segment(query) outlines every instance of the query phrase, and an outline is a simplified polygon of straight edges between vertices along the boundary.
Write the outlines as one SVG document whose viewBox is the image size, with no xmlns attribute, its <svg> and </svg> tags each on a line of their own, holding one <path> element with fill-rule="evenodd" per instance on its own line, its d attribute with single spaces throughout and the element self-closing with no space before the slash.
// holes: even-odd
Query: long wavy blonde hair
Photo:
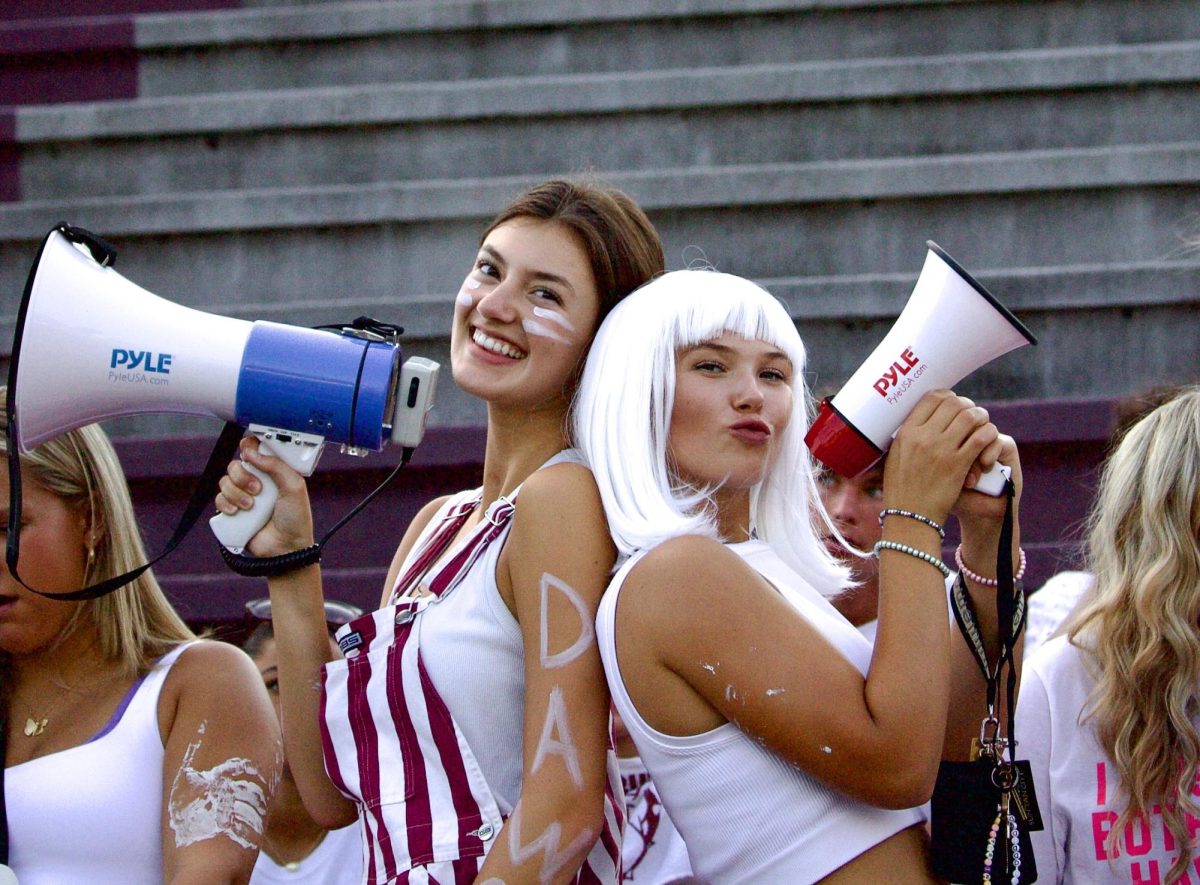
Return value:
<svg viewBox="0 0 1200 885">
<path fill-rule="evenodd" d="M 1084 718 L 1093 725 L 1099 742 L 1118 771 L 1123 808 L 1107 839 L 1110 854 L 1119 848 L 1125 828 L 1157 806 L 1181 853 L 1165 877 L 1168 883 L 1177 881 L 1189 866 L 1194 850 L 1187 823 L 1188 815 L 1200 817 L 1192 792 L 1200 759 L 1200 739 L 1194 721 L 1200 710 L 1200 386 L 1189 387 L 1131 427 L 1106 463 L 1089 523 L 1088 540 L 1089 566 L 1095 577 L 1093 592 L 1074 615 L 1068 633 L 1071 642 L 1086 652 L 1097 679 Z"/>
</svg>

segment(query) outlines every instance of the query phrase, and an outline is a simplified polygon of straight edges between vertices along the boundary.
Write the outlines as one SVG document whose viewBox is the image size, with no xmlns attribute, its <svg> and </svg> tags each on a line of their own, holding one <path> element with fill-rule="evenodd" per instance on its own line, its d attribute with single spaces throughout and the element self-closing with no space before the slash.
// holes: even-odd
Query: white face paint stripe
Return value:
<svg viewBox="0 0 1200 885">
<path fill-rule="evenodd" d="M 564 344 L 572 344 L 571 340 L 565 337 L 537 320 L 531 319 L 522 319 L 522 325 L 526 332 L 532 335 L 536 335 L 542 337 Z"/>
<path fill-rule="evenodd" d="M 548 320 L 557 324 L 569 332 L 575 332 L 576 328 L 569 318 L 559 312 L 546 308 L 535 306 L 532 311 L 534 315 L 540 318 Z"/>
<path fill-rule="evenodd" d="M 548 573 L 543 573 L 540 582 L 540 647 L 541 665 L 548 670 L 566 665 L 580 656 L 594 641 L 594 625 L 587 606 L 578 593 L 566 583 Z M 572 645 L 564 650 L 551 654 L 549 650 L 549 626 L 548 622 L 549 594 L 550 589 L 557 590 L 573 605 L 579 616 L 580 632 Z"/>
<path fill-rule="evenodd" d="M 558 755 L 562 757 L 576 789 L 583 790 L 583 780 L 577 750 L 572 738 L 569 722 L 561 688 L 556 685 L 551 691 L 546 718 L 532 765 L 532 772 L 536 773 L 548 755 Z"/>
<path fill-rule="evenodd" d="M 456 296 L 455 302 L 458 307 L 470 308 L 474 303 L 474 298 L 473 291 L 479 288 L 481 284 L 479 280 L 468 277 L 464 281 L 459 291 Z"/>
<path fill-rule="evenodd" d="M 520 830 L 522 809 L 519 801 L 505 825 L 508 836 L 509 852 L 514 864 L 520 865 L 540 854 L 544 857 L 538 878 L 540 885 L 548 885 L 571 860 L 573 856 L 589 846 L 596 840 L 597 834 L 590 828 L 585 829 L 564 849 L 560 849 L 562 834 L 561 824 L 556 821 L 551 823 L 540 836 L 526 845 L 522 845 Z"/>
<path fill-rule="evenodd" d="M 179 770 L 172 784 L 168 806 L 168 821 L 175 835 L 175 843 L 178 848 L 224 835 L 240 847 L 258 850 L 268 805 L 264 778 L 247 758 L 233 757 L 205 771 L 196 771 L 191 764 L 202 742 L 198 737 L 186 750 Z M 206 723 L 202 723 L 197 732 L 203 736 Z"/>
</svg>

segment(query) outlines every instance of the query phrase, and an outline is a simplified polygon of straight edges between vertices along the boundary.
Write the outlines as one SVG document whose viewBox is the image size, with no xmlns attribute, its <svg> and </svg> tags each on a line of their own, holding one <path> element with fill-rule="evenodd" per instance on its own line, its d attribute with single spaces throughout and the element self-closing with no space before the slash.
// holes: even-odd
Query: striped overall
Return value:
<svg viewBox="0 0 1200 885">
<path fill-rule="evenodd" d="M 321 731 L 326 770 L 337 789 L 356 802 L 363 831 L 364 876 L 366 883 L 472 883 L 504 820 L 475 757 L 425 669 L 415 622 L 424 610 L 452 593 L 489 544 L 506 535 L 514 508 L 512 499 L 499 498 L 450 558 L 430 571 L 480 502 L 478 490 L 455 497 L 441 512 L 440 519 L 409 558 L 410 564 L 397 581 L 387 606 L 343 626 L 335 636 L 346 658 L 326 665 L 322 681 Z M 625 813 L 613 751 L 609 751 L 610 784 L 606 792 L 604 830 L 573 883 L 616 883 L 619 877 L 620 835 Z M 407 596 L 424 576 L 429 595 Z"/>
</svg>

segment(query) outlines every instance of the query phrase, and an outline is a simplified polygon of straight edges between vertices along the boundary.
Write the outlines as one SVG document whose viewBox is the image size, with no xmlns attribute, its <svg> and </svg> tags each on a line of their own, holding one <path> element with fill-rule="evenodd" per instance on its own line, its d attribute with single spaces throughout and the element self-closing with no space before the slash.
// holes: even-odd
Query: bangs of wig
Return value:
<svg viewBox="0 0 1200 885">
<path fill-rule="evenodd" d="M 803 373 L 806 359 L 803 343 L 789 314 L 777 298 L 755 283 L 736 276 L 715 271 L 683 271 L 665 275 L 654 282 L 659 297 L 675 316 L 668 323 L 668 346 L 673 351 L 697 345 L 728 333 L 750 340 L 766 341 L 787 355 L 797 373 Z"/>
</svg>

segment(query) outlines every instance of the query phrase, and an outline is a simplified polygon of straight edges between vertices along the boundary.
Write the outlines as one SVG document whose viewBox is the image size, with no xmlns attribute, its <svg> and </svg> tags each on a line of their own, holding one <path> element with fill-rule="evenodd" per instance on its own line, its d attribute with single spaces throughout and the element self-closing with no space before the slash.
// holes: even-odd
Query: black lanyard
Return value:
<svg viewBox="0 0 1200 885">
<path fill-rule="evenodd" d="M 1023 629 L 1026 610 L 1025 594 L 1015 592 L 1012 564 L 1013 510 L 1014 487 L 1010 479 L 1006 484 L 1006 510 L 1002 525 L 997 554 L 996 571 L 997 576 L 996 597 L 1000 652 L 994 668 L 990 665 L 986 649 L 979 629 L 977 616 L 960 571 L 951 592 L 952 610 L 959 628 L 973 653 L 987 686 L 987 701 L 989 718 L 993 717 L 1003 677 L 1005 682 L 1007 709 L 1006 735 L 1002 736 L 1007 742 L 1000 746 L 1013 747 L 1015 707 L 1016 671 L 1013 658 L 1015 645 Z"/>
</svg>

